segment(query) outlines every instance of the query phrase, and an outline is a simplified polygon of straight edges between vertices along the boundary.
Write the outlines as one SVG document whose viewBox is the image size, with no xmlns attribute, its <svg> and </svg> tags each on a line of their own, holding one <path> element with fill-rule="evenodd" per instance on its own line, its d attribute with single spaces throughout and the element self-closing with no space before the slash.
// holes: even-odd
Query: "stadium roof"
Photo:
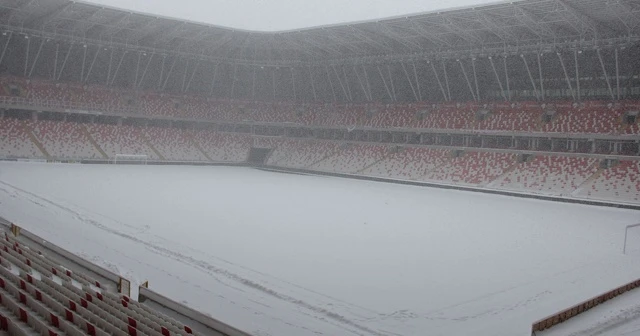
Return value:
<svg viewBox="0 0 640 336">
<path fill-rule="evenodd" d="M 437 1 L 411 0 L 348 0 L 270 0 L 266 1 L 258 0 L 183 0 L 179 1 L 171 0 L 85 0 L 87 2 L 155 15 L 205 23 L 232 28 L 268 32 L 303 29 L 313 27 L 383 19 L 395 16 L 403 16 L 428 11 L 443 10 L 456 7 L 475 6 L 496 2 L 501 0 L 459 0 Z"/>
<path fill-rule="evenodd" d="M 615 39 L 637 42 L 640 31 L 640 0 L 520 0 L 435 12 L 372 21 L 279 32 L 262 32 L 241 30 L 116 9 L 80 1 L 60 0 L 0 0 L 0 28 L 8 31 L 68 40 L 164 53 L 182 53 L 198 57 L 240 63 L 254 62 L 292 64 L 298 62 L 334 61 L 347 59 L 354 60 L 376 57 L 389 58 L 440 53 L 457 53 L 467 55 L 475 53 L 498 53 L 525 47 L 551 48 L 564 44 L 594 44 Z"/>
</svg>

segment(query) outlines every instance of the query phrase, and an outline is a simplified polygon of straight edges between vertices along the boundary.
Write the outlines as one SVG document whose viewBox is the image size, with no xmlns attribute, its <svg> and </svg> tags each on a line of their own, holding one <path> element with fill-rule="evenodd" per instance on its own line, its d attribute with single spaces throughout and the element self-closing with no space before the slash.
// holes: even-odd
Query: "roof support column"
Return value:
<svg viewBox="0 0 640 336">
<path fill-rule="evenodd" d="M 294 101 L 295 99 L 297 102 L 297 96 L 296 87 L 295 76 L 294 67 L 291 67 L 291 71 L 292 85 Z"/>
<path fill-rule="evenodd" d="M 446 65 L 444 60 L 442 60 L 442 65 L 444 70 L 445 82 L 448 95 L 448 101 L 451 101 L 451 94 L 450 89 L 449 80 L 447 72 Z"/>
<path fill-rule="evenodd" d="M 313 75 L 312 68 L 313 67 L 309 66 L 309 73 L 310 81 L 312 89 L 314 100 L 314 101 L 318 101 L 317 94 L 316 90 Z"/>
<path fill-rule="evenodd" d="M 349 97 L 344 85 L 343 85 L 342 81 L 335 68 L 335 65 L 332 65 L 331 67 L 339 82 L 339 84 L 342 90 L 345 97 L 345 100 L 349 101 Z"/>
<path fill-rule="evenodd" d="M 96 52 L 89 67 L 87 74 L 84 79 L 85 84 L 86 83 L 92 72 L 92 70 L 94 66 L 101 49 L 101 47 L 99 46 L 97 46 Z"/>
<path fill-rule="evenodd" d="M 611 84 L 609 78 L 603 59 L 600 52 L 600 49 L 596 49 L 597 53 L 602 69 L 608 88 L 611 98 L 613 101 L 615 99 Z"/>
<path fill-rule="evenodd" d="M 142 54 L 142 52 L 138 52 L 138 56 L 136 64 L 135 77 L 133 83 L 133 87 L 136 89 L 139 76 L 139 71 Z M 86 45 L 85 47 L 85 57 L 86 55 Z M 83 66 L 84 68 L 84 63 Z"/>
<path fill-rule="evenodd" d="M 575 72 L 576 82 L 576 86 L 577 98 L 579 102 L 581 99 L 581 94 L 580 79 L 579 70 L 578 51 L 574 49 Z"/>
<path fill-rule="evenodd" d="M 112 67 L 114 51 L 116 49 L 112 48 L 111 49 L 110 55 L 109 59 L 108 68 L 106 79 L 106 83 L 105 85 L 109 86 L 109 80 L 111 76 Z M 57 56 L 58 50 L 56 50 L 56 64 L 57 62 Z M 164 59 L 163 61 L 163 68 L 164 66 Z M 54 74 L 55 72 L 55 66 L 54 68 Z M 161 79 L 162 77 L 162 72 L 161 74 Z"/>
<path fill-rule="evenodd" d="M 170 68 L 165 79 L 164 80 L 162 87 L 162 91 L 164 91 L 171 76 L 177 62 L 177 56 L 174 56 L 174 59 Z"/>
<path fill-rule="evenodd" d="M 536 85 L 529 67 L 526 58 L 522 53 L 521 56 L 520 54 L 521 58 L 522 59 L 526 69 L 533 89 L 537 100 L 540 100 L 539 92 L 538 91 Z"/>
<path fill-rule="evenodd" d="M 2 53 L 0 56 L 0 64 L 1 64 L 3 60 L 5 55 L 8 48 L 8 46 L 12 38 L 13 34 L 11 31 L 8 35 L 7 40 L 4 45 Z"/>
<path fill-rule="evenodd" d="M 541 55 L 538 51 L 536 54 L 537 56 L 537 60 L 539 73 L 540 87 L 540 92 L 542 101 L 546 100 L 545 99 L 545 94 L 544 83 L 542 66 L 541 61 Z"/>
<path fill-rule="evenodd" d="M 85 69 L 86 61 L 88 50 L 88 46 L 89 45 L 85 44 L 83 46 L 83 58 L 82 62 L 81 71 L 80 82 L 83 82 L 84 80 Z M 136 73 L 136 81 L 137 79 L 137 71 Z M 135 83 L 134 81 L 134 85 L 135 87 Z"/>
<path fill-rule="evenodd" d="M 59 43 L 56 43 L 56 49 L 54 59 L 53 71 L 52 80 L 55 80 L 57 71 L 57 67 L 59 54 Z M 1 64 L 1 59 L 0 62 Z"/>
<path fill-rule="evenodd" d="M 71 43 L 68 50 L 60 70 L 56 78 L 57 81 L 59 81 L 64 70 L 69 57 L 72 50 L 73 44 L 74 43 Z"/>
<path fill-rule="evenodd" d="M 24 73 L 23 77 L 26 77 L 27 75 L 27 71 L 28 67 L 29 59 L 30 46 L 31 38 L 28 38 L 28 36 L 26 36 L 27 44 L 25 57 L 24 68 Z"/>
<path fill-rule="evenodd" d="M 400 62 L 402 68 L 404 72 L 412 90 L 415 100 L 418 101 L 418 96 L 411 79 L 406 68 L 405 64 L 402 62 Z"/>
<path fill-rule="evenodd" d="M 462 71 L 466 81 L 469 89 L 474 101 L 477 101 L 477 98 L 472 87 L 471 83 L 468 78 L 467 73 L 462 62 L 458 59 L 457 61 Z"/>
<path fill-rule="evenodd" d="M 237 64 L 234 64 L 234 68 L 232 80 L 230 96 L 232 98 L 234 97 L 236 80 L 237 70 L 238 65 Z M 274 79 L 275 81 L 275 77 L 274 75 Z"/>
<path fill-rule="evenodd" d="M 183 75 L 183 78 L 181 88 L 181 92 L 183 93 L 185 92 L 186 80 L 188 72 L 190 61 L 191 60 L 187 59 Z M 233 93 L 233 86 L 234 82 L 232 82 L 232 95 Z"/>
<path fill-rule="evenodd" d="M 391 65 L 387 64 L 387 71 L 389 76 L 390 84 L 392 91 L 393 95 L 393 99 L 396 103 L 397 102 L 397 98 L 396 91 L 390 68 L 390 66 Z"/>
<path fill-rule="evenodd" d="M 565 78 L 571 94 L 575 102 L 576 99 L 576 96 L 572 86 L 571 83 L 567 70 L 565 66 L 564 61 L 560 52 L 557 52 L 562 68 L 564 72 Z"/>
<path fill-rule="evenodd" d="M 43 37 L 39 47 L 32 65 L 29 72 L 28 77 L 31 77 L 36 65 L 42 50 L 45 40 Z"/>
<path fill-rule="evenodd" d="M 275 73 L 277 68 L 275 67 L 274 66 L 272 73 L 272 97 L 275 102 L 276 99 L 276 78 Z"/>
<path fill-rule="evenodd" d="M 215 86 L 218 69 L 219 63 L 216 63 L 214 67 L 214 72 L 212 78 L 211 85 L 210 89 L 209 96 L 212 96 L 213 95 Z"/>
<path fill-rule="evenodd" d="M 369 96 L 364 84 L 357 70 L 357 66 L 355 64 L 354 67 L 354 71 L 358 80 L 358 82 L 364 94 L 367 101 L 371 101 L 371 100 L 370 96 Z"/>
<path fill-rule="evenodd" d="M 190 78 L 186 86 L 185 91 L 186 92 L 188 92 L 194 77 L 197 71 L 199 66 L 200 60 L 196 60 L 196 63 L 193 70 L 192 71 Z M 141 79 L 144 79 L 144 75 L 143 73 L 143 78 Z M 145 72 L 146 74 L 146 70 L 145 68 Z M 148 68 L 148 63 L 147 66 Z M 150 60 L 149 61 L 150 63 Z"/>
<path fill-rule="evenodd" d="M 620 82 L 619 69 L 619 65 L 618 48 L 616 48 L 615 51 L 615 57 L 616 77 L 616 85 L 617 99 L 620 100 L 621 95 Z"/>
<path fill-rule="evenodd" d="M 349 82 L 346 70 L 346 68 L 343 64 L 342 69 L 345 81 L 345 85 L 347 89 L 347 91 L 349 95 L 349 100 L 352 101 L 353 101 L 353 97 Z"/>
<path fill-rule="evenodd" d="M 420 83 L 416 67 L 415 60 L 412 64 L 414 75 L 416 81 L 416 85 L 419 98 L 419 101 L 422 101 L 423 99 L 421 91 Z"/>
<path fill-rule="evenodd" d="M 497 70 L 494 63 L 492 56 L 490 56 L 488 57 L 493 70 L 495 76 L 498 82 L 502 96 L 505 101 L 508 101 L 508 99 L 505 91 L 503 87 L 502 82 L 499 75 L 498 76 Z"/>
<path fill-rule="evenodd" d="M 160 76 L 159 74 L 159 79 L 157 87 L 160 88 L 162 84 L 163 76 L 164 78 L 164 73 L 166 62 L 166 55 L 163 55 L 163 57 L 161 67 Z"/>
<path fill-rule="evenodd" d="M 252 82 L 252 99 L 255 99 L 255 95 L 256 79 L 256 66 L 253 67 Z"/>
<path fill-rule="evenodd" d="M 332 83 L 330 74 L 328 66 L 325 66 L 325 70 L 329 83 L 333 97 L 333 101 L 336 102 L 337 100 L 335 90 Z"/>
<path fill-rule="evenodd" d="M 373 100 L 372 95 L 371 87 L 368 73 L 364 64 L 362 64 L 362 66 L 364 73 L 365 81 L 369 97 L 370 100 Z"/>
<path fill-rule="evenodd" d="M 506 81 L 507 92 L 507 97 L 508 101 L 511 101 L 511 96 L 510 83 L 508 70 L 507 61 L 507 56 L 505 53 L 503 60 L 505 73 Z"/>
<path fill-rule="evenodd" d="M 444 88 L 437 72 L 435 66 L 432 62 L 428 61 L 427 62 L 429 65 L 430 63 L 433 72 L 440 88 L 443 95 L 445 101 L 447 101 L 449 100 L 445 90 L 444 89 Z"/>
<path fill-rule="evenodd" d="M 375 66 L 377 67 L 379 73 L 384 85 L 385 89 L 387 92 L 392 101 L 394 101 L 394 97 L 391 92 L 391 91 L 388 86 L 379 65 Z"/>
<path fill-rule="evenodd" d="M 475 63 L 476 59 L 475 57 L 472 57 L 472 67 L 474 80 L 475 84 L 476 92 L 476 96 L 478 101 L 480 100 L 480 96 L 478 83 L 476 67 Z"/>
</svg>

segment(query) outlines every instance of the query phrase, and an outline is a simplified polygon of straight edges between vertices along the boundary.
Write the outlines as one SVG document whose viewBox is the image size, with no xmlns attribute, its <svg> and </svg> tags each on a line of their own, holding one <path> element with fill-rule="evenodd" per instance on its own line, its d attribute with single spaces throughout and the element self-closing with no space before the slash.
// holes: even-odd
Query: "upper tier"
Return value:
<svg viewBox="0 0 640 336">
<path fill-rule="evenodd" d="M 254 122 L 293 123 L 311 126 L 343 127 L 400 128 L 489 131 L 562 133 L 585 134 L 640 134 L 640 117 L 631 125 L 625 121 L 626 112 L 640 110 L 640 101 L 613 102 L 595 101 L 576 103 L 565 101 L 542 104 L 535 102 L 518 102 L 458 103 L 436 104 L 422 103 L 385 105 L 381 104 L 324 104 L 281 102 L 276 103 L 215 100 L 200 96 L 179 96 L 148 92 L 135 93 L 104 87 L 57 83 L 47 81 L 0 77 L 0 97 L 6 101 L 18 98 L 33 106 L 71 108 L 107 113 L 181 118 L 216 121 L 237 122 L 249 121 Z M 550 111 L 555 112 L 549 121 L 545 122 L 543 116 Z M 486 117 L 479 117 L 479 111 L 488 111 Z"/>
</svg>

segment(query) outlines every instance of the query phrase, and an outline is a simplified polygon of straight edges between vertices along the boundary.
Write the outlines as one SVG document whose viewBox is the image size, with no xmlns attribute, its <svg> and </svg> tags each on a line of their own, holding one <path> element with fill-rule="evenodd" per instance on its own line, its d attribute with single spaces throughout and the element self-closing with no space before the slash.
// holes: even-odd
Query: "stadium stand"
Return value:
<svg viewBox="0 0 640 336">
<path fill-rule="evenodd" d="M 0 128 L 2 141 L 0 141 L 0 156 L 6 157 L 27 158 L 44 158 L 44 154 L 39 150 L 30 138 L 29 131 L 27 130 L 25 121 L 13 118 L 2 118 L 0 121 Z"/>
<path fill-rule="evenodd" d="M 44 254 L 24 244 L 7 231 L 2 231 L 3 238 L 0 243 L 0 294 L 2 305 L 0 312 L 0 327 L 11 335 L 168 335 L 187 335 L 192 333 L 189 328 L 174 320 L 151 310 L 125 296 L 106 290 L 100 283 L 81 273 L 69 270 Z"/>
<path fill-rule="evenodd" d="M 623 200 L 632 203 L 638 203 L 640 200 L 640 162 L 636 161 L 620 161 L 613 167 L 601 169 L 600 173 L 591 177 L 590 182 L 585 184 L 573 193 L 575 195 L 593 199 L 614 200 Z"/>
<path fill-rule="evenodd" d="M 589 178 L 598 171 L 597 165 L 598 160 L 591 158 L 560 156 L 542 155 L 517 164 L 514 169 L 489 185 L 494 187 L 518 191 L 524 191 L 557 195 L 569 195 L 585 182 Z"/>
<path fill-rule="evenodd" d="M 429 104 L 422 103 L 376 104 L 300 104 L 283 102 L 269 103 L 210 99 L 192 95 L 176 95 L 148 92 L 137 96 L 132 94 L 95 85 L 83 86 L 71 83 L 63 84 L 34 79 L 27 84 L 22 78 L 3 78 L 1 82 L 14 84 L 31 105 L 46 106 L 57 104 L 63 107 L 72 106 L 88 110 L 114 113 L 141 114 L 152 117 L 166 117 L 233 122 L 293 123 L 307 125 L 332 127 L 353 126 L 381 128 L 444 129 L 490 131 L 607 134 L 640 134 L 638 123 L 624 125 L 622 119 L 624 112 L 640 105 L 637 101 L 621 102 L 614 104 L 597 101 L 588 101 L 578 104 L 567 101 L 555 102 L 552 106 L 556 113 L 550 122 L 542 122 L 541 118 L 544 110 L 540 103 L 522 102 L 511 104 L 500 103 L 480 105 L 475 103 L 463 103 Z M 7 99 L 13 97 L 8 90 L 1 90 L 0 95 Z M 483 111 L 487 112 L 481 120 L 478 113 Z"/>
</svg>

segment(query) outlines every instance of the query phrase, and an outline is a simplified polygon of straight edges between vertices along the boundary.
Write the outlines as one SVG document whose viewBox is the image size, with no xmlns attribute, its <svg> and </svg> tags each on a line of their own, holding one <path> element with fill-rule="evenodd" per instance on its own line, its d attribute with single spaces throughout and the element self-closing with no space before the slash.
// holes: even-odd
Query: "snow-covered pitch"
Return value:
<svg viewBox="0 0 640 336">
<path fill-rule="evenodd" d="M 640 258 L 637 254 L 621 255 L 625 225 L 638 223 L 640 213 L 636 211 L 577 205 L 448 190 L 325 177 L 273 173 L 244 168 L 218 167 L 83 165 L 23 163 L 0 163 L 0 214 L 48 240 L 115 271 L 137 283 L 148 279 L 153 289 L 237 327 L 260 336 L 363 335 L 528 335 L 532 322 L 595 295 L 640 277 Z"/>
</svg>

